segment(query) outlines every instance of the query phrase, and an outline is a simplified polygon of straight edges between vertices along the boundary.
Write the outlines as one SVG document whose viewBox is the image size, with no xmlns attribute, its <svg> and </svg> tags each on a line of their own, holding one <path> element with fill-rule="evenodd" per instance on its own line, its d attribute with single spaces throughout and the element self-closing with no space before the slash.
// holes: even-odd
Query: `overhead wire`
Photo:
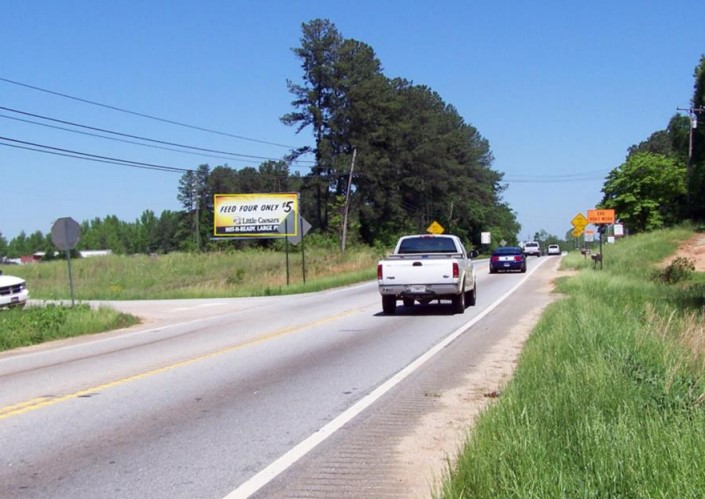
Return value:
<svg viewBox="0 0 705 499">
<path fill-rule="evenodd" d="M 243 158 L 263 160 L 269 160 L 278 161 L 282 158 L 275 158 L 251 155 L 194 146 L 140 136 L 91 126 L 28 112 L 3 106 L 0 106 L 0 110 L 8 111 L 13 113 L 71 126 L 128 138 L 159 144 L 182 148 L 196 151 L 220 154 Z M 72 131 L 69 128 L 63 130 Z M 40 122 L 36 124 L 42 125 Z M 31 121 L 25 120 L 31 123 Z"/>
<path fill-rule="evenodd" d="M 0 142 L 1 145 L 50 154 L 87 160 L 133 167 L 147 169 L 179 173 L 186 173 L 193 170 L 188 169 L 135 161 L 128 160 L 93 154 L 61 148 L 0 136 L 0 140 L 15 143 L 9 144 Z"/>
<path fill-rule="evenodd" d="M 249 160 L 214 155 L 204 154 L 161 146 L 151 144 L 147 144 L 139 142 L 102 135 L 95 133 L 87 132 L 48 124 L 6 115 L 0 114 L 0 118 L 31 124 L 35 125 L 69 132 L 124 143 L 163 150 L 198 156 L 203 156 L 220 159 L 227 159 L 237 161 L 247 161 Z"/>
<path fill-rule="evenodd" d="M 509 176 L 503 179 L 503 182 L 510 183 L 549 183 L 554 182 L 558 183 L 569 182 L 578 182 L 604 179 L 609 172 L 608 170 L 591 170 L 593 171 L 588 171 L 572 173 L 567 173 L 551 175 L 521 175 Z"/>
<path fill-rule="evenodd" d="M 42 92 L 85 103 L 124 113 L 174 125 L 238 139 L 258 143 L 290 149 L 296 149 L 296 147 L 279 143 L 261 140 L 199 126 L 159 117 L 131 110 L 86 99 L 28 84 L 2 77 L 0 77 L 0 81 Z"/>
<path fill-rule="evenodd" d="M 0 136 L 0 146 L 4 146 L 19 149 L 71 158 L 130 167 L 176 173 L 182 173 L 194 172 L 194 169 L 176 167 L 136 161 L 113 157 L 99 155 L 26 141 Z M 264 178 L 274 179 L 315 178 L 322 178 L 329 179 L 328 175 L 307 174 L 303 176 L 293 175 L 281 175 L 259 174 Z M 5 143 L 1 141 L 12 142 L 10 143 Z"/>
</svg>

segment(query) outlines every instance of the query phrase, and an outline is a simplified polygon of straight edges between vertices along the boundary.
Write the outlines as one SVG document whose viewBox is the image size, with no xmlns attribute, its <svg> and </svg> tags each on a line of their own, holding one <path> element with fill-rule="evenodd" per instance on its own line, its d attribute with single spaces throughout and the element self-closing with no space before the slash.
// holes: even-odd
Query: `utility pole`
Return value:
<svg viewBox="0 0 705 499">
<path fill-rule="evenodd" d="M 194 174 L 192 187 L 193 191 L 192 198 L 194 203 L 194 207 L 193 205 L 195 220 L 194 219 L 195 233 L 195 239 L 196 249 L 200 252 L 201 241 L 200 240 L 200 229 L 199 225 L 200 211 L 200 193 L 197 185 L 198 181 L 197 177 Z"/>
<path fill-rule="evenodd" d="M 693 165 L 693 145 L 694 129 L 697 128 L 697 123 L 698 113 L 705 112 L 705 108 L 703 106 L 695 107 L 692 106 L 688 108 L 677 108 L 678 111 L 687 111 L 690 120 L 689 127 L 689 142 L 686 181 L 687 195 L 687 203 L 688 215 L 692 215 L 691 202 L 691 180 Z"/>
<path fill-rule="evenodd" d="M 356 148 L 353 148 L 353 152 L 347 187 L 344 210 L 344 215 L 342 236 L 341 245 L 341 250 L 345 253 L 346 245 L 347 225 L 351 190 L 351 186 L 356 155 Z"/>
</svg>

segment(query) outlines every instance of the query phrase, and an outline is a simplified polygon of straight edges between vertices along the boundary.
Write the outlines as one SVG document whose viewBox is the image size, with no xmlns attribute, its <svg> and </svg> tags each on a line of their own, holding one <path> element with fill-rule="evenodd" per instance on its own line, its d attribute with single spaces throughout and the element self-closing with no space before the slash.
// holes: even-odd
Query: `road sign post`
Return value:
<svg viewBox="0 0 705 499">
<path fill-rule="evenodd" d="M 76 221 L 69 217 L 64 217 L 56 220 L 52 227 L 51 235 L 52 241 L 57 248 L 64 251 L 67 259 L 69 283 L 72 307 L 75 305 L 74 290 L 72 279 L 72 273 L 70 251 L 75 248 L 80 238 L 80 226 Z"/>
<path fill-rule="evenodd" d="M 583 233 L 585 228 L 588 224 L 588 220 L 583 214 L 579 212 L 571 221 L 571 225 L 575 228 L 574 229 L 571 234 L 577 239 Z M 579 247 L 579 242 L 576 240 L 576 247 Z"/>
</svg>

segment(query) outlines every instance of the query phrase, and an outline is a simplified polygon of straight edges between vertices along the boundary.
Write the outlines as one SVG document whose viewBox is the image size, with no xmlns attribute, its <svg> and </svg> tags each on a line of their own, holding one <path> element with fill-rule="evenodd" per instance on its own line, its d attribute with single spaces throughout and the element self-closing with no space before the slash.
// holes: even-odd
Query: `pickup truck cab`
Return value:
<svg viewBox="0 0 705 499">
<path fill-rule="evenodd" d="M 384 314 L 395 314 L 397 300 L 402 300 L 404 306 L 413 306 L 416 302 L 427 304 L 434 300 L 451 300 L 455 313 L 463 313 L 467 305 L 476 305 L 476 272 L 472 260 L 478 253 L 474 251 L 467 252 L 459 237 L 452 235 L 421 234 L 404 236 L 399 239 L 393 252 L 378 263 L 377 269 L 378 285 L 382 300 L 382 306 Z"/>
</svg>

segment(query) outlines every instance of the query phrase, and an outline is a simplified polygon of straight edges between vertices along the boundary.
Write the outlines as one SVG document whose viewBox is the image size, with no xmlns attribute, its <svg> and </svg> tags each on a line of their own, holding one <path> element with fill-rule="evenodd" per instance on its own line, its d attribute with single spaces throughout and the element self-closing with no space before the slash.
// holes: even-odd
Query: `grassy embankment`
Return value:
<svg viewBox="0 0 705 499">
<path fill-rule="evenodd" d="M 604 248 L 604 269 L 593 269 L 593 263 L 574 252 L 563 259 L 563 269 L 580 269 L 577 276 L 558 279 L 557 290 L 566 297 L 550 306 L 543 315 L 523 350 L 517 372 L 496 403 L 483 413 L 469 435 L 467 443 L 437 496 L 445 498 L 550 497 L 703 497 L 705 489 L 705 342 L 703 308 L 705 304 L 705 275 L 689 272 L 687 260 L 667 268 L 674 272 L 668 276 L 659 264 L 676 250 L 677 243 L 693 234 L 689 230 L 677 229 L 627 238 Z"/>
<path fill-rule="evenodd" d="M 96 257 L 71 261 L 75 300 L 80 304 L 75 307 L 59 306 L 37 307 L 0 311 L 0 351 L 39 343 L 50 340 L 126 327 L 138 322 L 136 318 L 105 307 L 95 310 L 79 302 L 87 300 L 119 300 L 236 297 L 288 294 L 314 291 L 374 279 L 379 252 L 368 248 L 356 248 L 343 253 L 335 248 L 305 248 L 306 281 L 304 284 L 301 253 L 289 253 L 289 277 L 287 285 L 286 253 L 282 252 L 249 250 L 236 252 L 199 254 L 173 254 L 150 257 L 145 255 Z M 26 278 L 32 300 L 71 300 L 66 260 L 58 260 L 35 265 L 17 266 L 4 269 L 5 273 Z"/>
</svg>

